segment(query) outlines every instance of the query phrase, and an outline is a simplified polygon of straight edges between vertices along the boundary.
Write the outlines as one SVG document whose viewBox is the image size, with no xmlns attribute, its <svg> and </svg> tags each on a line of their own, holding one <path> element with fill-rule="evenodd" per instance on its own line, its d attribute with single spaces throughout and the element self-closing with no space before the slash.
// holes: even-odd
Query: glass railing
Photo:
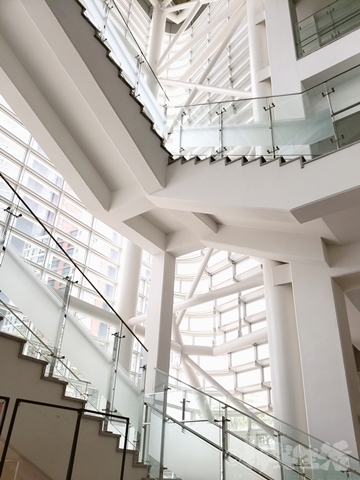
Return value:
<svg viewBox="0 0 360 480">
<path fill-rule="evenodd" d="M 298 23 L 294 26 L 297 50 L 297 54 L 299 58 L 315 51 L 342 36 L 360 27 L 360 4 L 359 0 L 338 0 Z"/>
<path fill-rule="evenodd" d="M 99 38 L 111 50 L 111 57 L 122 70 L 122 75 L 132 88 L 134 96 L 141 102 L 148 117 L 153 121 L 155 130 L 164 138 L 166 138 L 167 132 L 166 107 L 168 103 L 168 98 L 131 31 L 126 21 L 123 17 L 115 1 L 109 0 L 105 1 L 101 0 L 80 0 L 86 10 L 85 14 L 98 31 Z"/>
<path fill-rule="evenodd" d="M 175 120 L 167 146 L 175 158 L 200 160 L 209 159 L 211 163 L 223 158 L 228 163 L 239 159 L 246 163 L 259 158 L 263 163 L 279 158 L 282 164 L 298 158 L 304 162 L 332 152 L 337 149 L 360 140 L 360 66 L 300 94 L 277 96 L 252 99 L 169 108 L 169 112 Z"/>
<path fill-rule="evenodd" d="M 222 397 L 213 397 L 178 380 L 161 372 L 157 372 L 156 384 L 159 391 L 147 397 L 148 408 L 145 420 L 146 434 L 150 439 L 157 438 L 157 448 L 150 442 L 143 456 L 151 466 L 151 470 L 156 478 L 165 465 L 182 478 L 195 478 L 190 475 L 182 476 L 183 471 L 175 460 L 165 462 L 168 442 L 174 436 L 194 436 L 207 444 L 206 448 L 216 449 L 221 452 L 220 469 L 228 473 L 228 478 L 238 478 L 241 469 L 247 471 L 245 478 L 253 475 L 276 480 L 301 478 L 316 479 L 323 478 L 343 480 L 350 478 L 359 480 L 360 472 L 359 461 L 336 447 L 325 443 L 277 419 L 269 414 L 243 402 L 244 412 L 222 401 Z M 176 445 L 181 445 L 182 440 L 178 439 Z M 174 424 L 173 428 L 166 438 L 167 433 Z M 186 452 L 190 456 L 191 448 Z M 189 457 L 188 464 L 192 461 Z"/>
<path fill-rule="evenodd" d="M 77 368 L 64 358 L 54 356 L 54 347 L 42 333 L 24 316 L 19 313 L 17 313 L 0 299 L 0 312 L 2 319 L 0 322 L 0 332 L 20 337 L 26 341 L 23 347 L 22 352 L 24 355 L 44 361 L 47 365 L 44 371 L 44 375 L 62 380 L 67 383 L 65 392 L 67 396 L 83 400 L 86 409 L 102 414 L 110 409 L 109 404 L 109 400 L 89 381 L 79 372 Z M 119 446 L 123 448 L 124 440 L 124 427 L 123 423 L 117 424 L 116 419 L 107 420 L 107 431 L 117 434 L 120 440 Z M 131 426 L 127 442 L 127 448 L 133 450 L 137 450 L 138 435 L 138 431 Z M 120 384 L 117 388 L 122 388 Z"/>
<path fill-rule="evenodd" d="M 13 408 L 7 430 L 4 434 L 4 443 L 0 441 L 0 477 L 4 479 L 64 479 L 103 478 L 104 464 L 109 478 L 115 478 L 124 479 L 125 470 L 126 452 L 117 450 L 116 437 L 102 439 L 99 435 L 99 428 L 104 418 L 109 419 L 116 418 L 117 422 L 123 424 L 126 440 L 130 423 L 128 418 L 112 414 L 98 414 L 83 408 L 78 408 L 23 399 L 11 399 Z"/>
<path fill-rule="evenodd" d="M 41 220 L 21 198 L 16 192 L 5 176 L 0 173 L 0 225 L 2 225 L 2 244 L 4 248 L 1 252 L 0 280 L 1 288 L 0 309 L 4 318 L 0 323 L 0 329 L 8 333 L 15 333 L 27 339 L 25 349 L 27 354 L 45 360 L 49 364 L 47 368 L 48 374 L 64 379 L 68 384 L 67 390 L 70 395 L 86 400 L 88 407 L 98 411 L 112 412 L 116 411 L 131 418 L 131 435 L 129 439 L 133 444 L 137 443 L 141 429 L 141 412 L 147 360 L 147 350 L 138 338 L 126 325 L 103 294 L 99 291 L 68 254 L 64 242 L 60 243 L 52 236 L 45 220 Z M 71 295 L 67 295 L 69 285 L 81 286 L 100 308 L 92 307 L 94 314 L 86 317 L 74 309 Z M 56 251 L 59 267 L 52 279 L 58 277 L 56 284 L 44 285 L 39 278 L 39 271 L 37 267 L 45 256 L 52 258 L 48 251 L 51 247 Z M 110 317 L 112 326 L 106 339 L 94 337 L 84 325 L 102 321 L 105 314 Z M 132 344 L 132 363 L 126 366 L 118 362 L 125 341 Z M 17 277 L 17 282 L 9 281 L 13 274 Z M 117 427 L 109 425 L 109 430 L 117 431 Z M 66 278 L 60 275 L 66 268 Z M 29 318 L 24 318 L 23 312 Z"/>
</svg>

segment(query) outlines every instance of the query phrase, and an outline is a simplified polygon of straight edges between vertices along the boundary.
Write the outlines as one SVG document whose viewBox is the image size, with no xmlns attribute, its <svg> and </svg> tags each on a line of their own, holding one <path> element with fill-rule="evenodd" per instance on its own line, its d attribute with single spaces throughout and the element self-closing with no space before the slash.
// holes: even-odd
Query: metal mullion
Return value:
<svg viewBox="0 0 360 480">
<path fill-rule="evenodd" d="M 29 144 L 26 143 L 18 137 L 16 136 L 4 127 L 0 125 L 0 132 L 2 133 L 23 148 L 25 148 L 27 151 L 29 148 Z M 30 137 L 30 142 L 31 140 L 31 135 Z"/>
<path fill-rule="evenodd" d="M 26 172 L 33 176 L 37 179 L 42 183 L 43 183 L 48 187 L 53 190 L 54 190 L 59 193 L 63 193 L 63 191 L 61 187 L 55 185 L 50 181 L 46 178 L 40 174 L 26 163 L 25 168 Z M 26 160 L 28 160 L 29 156 L 33 153 L 29 150 L 28 154 L 26 156 Z M 59 194 L 59 199 L 60 199 L 60 195 Z"/>
</svg>

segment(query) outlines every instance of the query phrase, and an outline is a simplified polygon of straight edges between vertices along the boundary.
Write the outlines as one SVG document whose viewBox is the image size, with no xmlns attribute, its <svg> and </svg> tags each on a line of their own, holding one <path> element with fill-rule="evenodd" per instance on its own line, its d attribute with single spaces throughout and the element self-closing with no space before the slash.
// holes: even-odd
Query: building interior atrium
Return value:
<svg viewBox="0 0 360 480">
<path fill-rule="evenodd" d="M 124 452 L 121 479 L 166 478 L 189 480 L 265 479 L 352 480 L 359 476 L 360 426 L 360 168 L 360 0 L 4 0 L 0 2 L 0 342 L 13 335 L 23 339 L 23 354 L 46 362 L 45 376 L 67 381 L 66 393 L 105 418 L 107 430 L 120 435 L 120 446 Z M 49 465 L 23 446 L 26 435 L 15 430 L 11 444 L 10 416 L 16 413 L 15 398 L 28 398 L 0 378 L 0 454 L 0 479 L 32 480 L 25 461 L 37 468 L 38 478 L 71 478 L 70 459 L 67 475 L 56 476 Z M 201 473 L 174 448 L 175 443 L 184 451 L 199 450 L 208 464 Z M 136 475 L 124 467 L 127 447 L 147 470 Z M 0 347 L 0 363 L 9 364 L 5 353 L 9 347 Z M 84 477 L 75 461 L 74 479 Z M 16 463 L 18 470 L 6 470 L 6 461 Z"/>
</svg>

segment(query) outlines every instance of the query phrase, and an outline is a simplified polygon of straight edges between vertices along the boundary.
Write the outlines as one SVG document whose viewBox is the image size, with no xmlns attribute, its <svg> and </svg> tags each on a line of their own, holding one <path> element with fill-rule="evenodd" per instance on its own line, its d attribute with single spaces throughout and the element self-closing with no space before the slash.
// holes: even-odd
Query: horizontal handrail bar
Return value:
<svg viewBox="0 0 360 480">
<path fill-rule="evenodd" d="M 298 96 L 309 92 L 314 89 L 323 85 L 359 67 L 359 65 L 357 65 L 341 73 L 329 78 L 326 80 L 319 83 L 300 92 L 297 92 L 285 94 L 263 96 L 233 100 L 229 100 L 214 102 L 209 102 L 187 105 L 172 105 L 170 106 L 176 109 L 183 109 L 195 107 L 216 105 L 223 104 L 231 104 L 239 102 L 251 102 L 255 100 L 263 100 L 270 99 L 272 100 L 277 98 L 290 97 Z"/>
<path fill-rule="evenodd" d="M 177 420 L 170 416 L 171 415 L 166 414 L 166 418 L 172 422 L 177 425 L 199 438 L 215 448 L 221 452 L 223 451 L 223 448 L 202 435 L 183 424 L 183 422 Z M 246 467 L 247 468 L 255 472 L 262 477 L 267 480 L 273 480 L 272 478 L 246 462 L 230 452 L 226 452 L 227 455 Z M 149 403 L 145 402 L 145 404 L 153 410 L 162 415 L 161 411 Z M 306 480 L 312 480 L 311 478 Z"/>
<path fill-rule="evenodd" d="M 269 425 L 234 407 L 229 405 L 222 401 L 201 390 L 190 385 L 183 381 L 176 378 L 169 374 L 166 374 L 158 369 L 157 371 L 175 380 L 180 383 L 185 385 L 191 389 L 196 391 L 201 394 L 206 396 L 215 401 L 221 404 L 230 408 L 238 413 L 247 417 L 251 420 L 259 423 L 264 425 L 274 431 L 279 436 L 284 436 L 290 440 L 295 442 L 302 446 L 318 453 L 314 448 L 299 441 Z M 259 409 L 258 408 L 243 401 L 238 400 L 249 408 L 256 410 L 259 414 L 264 414 L 264 413 L 276 421 L 279 421 L 283 424 L 321 443 L 323 443 L 321 440 L 306 432 L 304 432 L 297 428 L 292 426 L 284 421 L 278 419 L 272 415 Z M 325 454 L 320 454 L 325 458 L 330 460 L 342 466 L 337 461 Z M 356 457 L 346 454 L 350 458 L 359 461 Z M 350 470 L 360 476 L 360 472 L 352 469 Z M 342 455 L 345 453 L 335 448 L 337 447 L 332 447 L 334 450 L 339 451 Z"/>
<path fill-rule="evenodd" d="M 62 246 L 50 232 L 46 226 L 21 197 L 12 186 L 4 175 L 0 171 L 0 176 L 15 195 L 22 203 L 40 225 L 59 248 L 76 269 L 82 276 L 92 287 L 95 291 L 111 310 L 120 321 L 128 330 L 131 335 L 135 338 L 146 351 L 148 351 L 147 349 L 136 335 L 132 331 L 113 307 L 95 286 L 72 258 L 68 254 Z"/>
<path fill-rule="evenodd" d="M 54 353 L 47 344 L 43 342 L 41 338 L 14 312 L 11 308 L 0 299 L 0 303 L 3 304 L 6 309 L 11 312 L 11 314 L 19 320 L 19 321 L 27 330 L 29 332 L 40 342 L 42 346 L 48 350 L 50 355 L 54 355 Z M 88 384 L 89 382 L 82 379 L 74 372 L 63 362 L 61 358 L 57 358 L 57 359 L 65 368 L 67 370 L 80 382 Z"/>
</svg>

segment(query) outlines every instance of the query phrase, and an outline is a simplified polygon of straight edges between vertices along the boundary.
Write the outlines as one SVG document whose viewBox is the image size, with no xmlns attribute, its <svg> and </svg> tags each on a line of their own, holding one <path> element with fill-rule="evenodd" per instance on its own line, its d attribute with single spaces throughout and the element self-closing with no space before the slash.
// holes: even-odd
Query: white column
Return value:
<svg viewBox="0 0 360 480">
<path fill-rule="evenodd" d="M 259 21 L 259 17 L 264 11 L 263 0 L 252 0 L 247 2 L 248 35 L 249 41 L 250 66 L 252 93 L 252 97 L 265 97 L 271 95 L 271 78 L 261 81 L 261 73 L 269 66 L 266 31 L 265 21 Z M 252 105 L 254 117 L 254 121 L 262 124 L 264 129 L 268 128 L 269 120 L 269 112 L 265 111 L 266 99 L 252 100 Z M 265 145 L 257 145 L 255 149 L 255 156 L 267 155 L 267 150 L 272 150 L 271 138 L 269 129 L 269 144 Z"/>
<path fill-rule="evenodd" d="M 162 252 L 153 256 L 152 273 L 149 296 L 148 311 L 145 336 L 145 345 L 149 351 L 145 390 L 147 392 L 154 391 L 155 373 L 155 368 L 167 373 L 169 372 L 173 305 L 174 284 L 175 270 L 175 259 L 170 253 Z"/>
<path fill-rule="evenodd" d="M 293 13 L 294 8 L 289 0 L 264 0 L 265 7 L 268 49 L 269 60 L 271 65 L 271 70 L 272 90 L 274 95 L 290 94 L 300 92 L 302 89 L 300 78 L 301 67 L 297 61 L 295 43 L 293 32 L 293 24 L 294 20 Z"/>
<path fill-rule="evenodd" d="M 332 444 L 345 440 L 348 444 L 353 456 L 357 456 L 360 435 L 358 418 L 360 414 L 360 399 L 356 369 L 349 329 L 345 303 L 344 294 L 339 287 L 330 277 L 331 270 L 326 267 L 319 267 L 306 264 L 291 263 L 291 269 L 303 375 L 305 399 L 306 403 L 309 433 Z"/>
<path fill-rule="evenodd" d="M 142 256 L 142 249 L 130 241 L 124 239 L 125 247 L 122 253 L 122 258 L 120 274 L 119 291 L 117 306 L 117 310 L 122 319 L 126 322 L 136 315 Z M 121 336 L 126 336 L 120 339 L 120 345 L 119 362 L 126 371 L 130 372 L 133 347 L 133 338 L 129 330 L 123 327 L 120 331 Z"/>
<path fill-rule="evenodd" d="M 307 424 L 302 379 L 302 373 L 300 359 L 298 338 L 291 283 L 274 284 L 274 271 L 281 263 L 264 259 L 263 263 L 265 294 L 267 318 L 271 375 L 274 410 L 274 416 L 302 430 L 307 432 Z"/>
<path fill-rule="evenodd" d="M 156 74 L 157 65 L 161 55 L 164 37 L 166 21 L 166 16 L 159 3 L 153 7 L 152 22 L 151 34 L 149 47 L 148 60 L 150 65 Z"/>
<path fill-rule="evenodd" d="M 267 67 L 269 66 L 267 42 L 265 21 L 259 21 L 259 17 L 264 11 L 264 7 L 263 0 L 252 0 L 247 2 L 248 34 L 249 42 L 250 64 L 251 73 L 252 93 L 253 97 L 266 96 L 271 95 L 271 86 L 270 79 L 263 81 L 259 81 L 259 73 Z"/>
</svg>

